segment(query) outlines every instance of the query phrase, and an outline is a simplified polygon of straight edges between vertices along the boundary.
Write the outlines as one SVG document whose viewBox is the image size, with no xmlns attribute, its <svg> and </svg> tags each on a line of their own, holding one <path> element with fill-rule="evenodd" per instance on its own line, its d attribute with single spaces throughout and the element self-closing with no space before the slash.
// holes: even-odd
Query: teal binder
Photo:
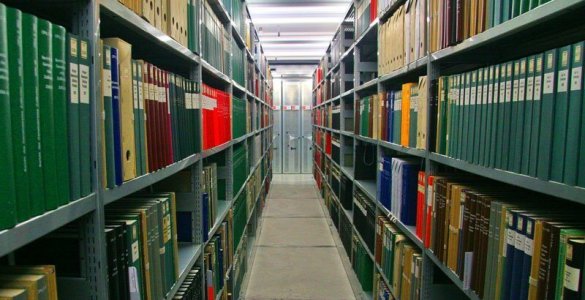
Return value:
<svg viewBox="0 0 585 300">
<path fill-rule="evenodd" d="M 540 123 L 541 115 L 542 95 L 543 79 L 544 57 L 543 53 L 535 55 L 534 87 L 533 104 L 532 103 L 533 109 L 531 127 L 532 129 L 530 141 L 530 149 L 529 162 L 530 160 L 528 175 L 533 177 L 537 176 L 538 161 L 539 157 L 540 137 Z"/>
<path fill-rule="evenodd" d="M 534 96 L 534 85 L 535 63 L 535 56 L 531 56 L 527 58 L 526 69 L 526 82 L 524 110 L 523 118 L 524 116 L 522 139 L 522 148 L 521 155 L 522 157 L 520 174 L 529 175 L 530 158 L 532 131 L 533 108 Z"/>
<path fill-rule="evenodd" d="M 580 42 L 572 45 L 572 51 L 570 81 L 570 87 L 568 109 L 567 142 L 565 155 L 564 182 L 569 185 L 577 185 L 578 170 L 585 170 L 585 154 L 581 155 L 583 157 L 582 162 L 579 160 L 580 152 L 585 151 L 585 139 L 580 139 L 580 134 L 583 136 L 582 128 L 585 123 L 581 113 L 583 109 L 583 91 L 583 59 L 585 46 L 585 42 Z M 581 181 L 585 181 L 585 179 L 580 179 Z"/>
<path fill-rule="evenodd" d="M 571 45 L 567 45 L 559 49 L 557 60 L 557 70 L 556 93 L 554 101 L 553 130 L 552 138 L 551 167 L 550 180 L 557 182 L 563 182 L 563 178 L 565 162 L 565 154 L 567 139 L 567 125 L 570 78 L 571 63 Z"/>
<path fill-rule="evenodd" d="M 540 125 L 537 175 L 539 179 L 546 180 L 550 179 L 551 164 L 550 166 L 552 151 L 554 105 L 556 90 L 556 82 L 557 74 L 556 70 L 558 51 L 557 49 L 546 51 L 544 59 L 544 66 L 543 81 Z"/>
</svg>

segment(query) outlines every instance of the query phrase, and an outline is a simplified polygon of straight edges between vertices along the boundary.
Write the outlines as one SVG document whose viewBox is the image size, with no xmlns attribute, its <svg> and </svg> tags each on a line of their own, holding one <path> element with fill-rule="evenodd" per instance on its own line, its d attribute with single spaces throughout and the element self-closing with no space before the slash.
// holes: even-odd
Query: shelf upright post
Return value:
<svg viewBox="0 0 585 300">
<path fill-rule="evenodd" d="M 99 46 L 100 31 L 99 26 L 100 6 L 99 1 L 91 0 L 79 3 L 73 26 L 74 31 L 81 37 L 89 41 L 89 52 L 91 56 L 90 89 L 93 93 L 90 93 L 91 113 L 91 128 L 90 134 L 91 138 L 91 160 L 92 186 L 96 196 L 96 209 L 82 220 L 82 238 L 83 252 L 86 254 L 83 269 L 90 285 L 90 299 L 107 299 L 108 291 L 106 265 L 107 267 L 104 212 L 103 191 L 104 191 L 100 169 L 102 165 L 102 156 L 101 149 L 98 145 L 102 138 L 100 129 L 101 117 L 101 111 L 98 104 L 99 98 L 98 88 L 101 84 L 100 64 L 101 60 L 101 50 Z"/>
</svg>

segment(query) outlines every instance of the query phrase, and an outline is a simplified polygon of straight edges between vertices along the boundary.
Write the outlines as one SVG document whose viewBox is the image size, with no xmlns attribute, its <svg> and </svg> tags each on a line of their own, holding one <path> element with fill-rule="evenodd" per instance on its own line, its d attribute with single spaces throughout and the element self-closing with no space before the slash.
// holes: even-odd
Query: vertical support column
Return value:
<svg viewBox="0 0 585 300">
<path fill-rule="evenodd" d="M 98 104 L 99 96 L 98 88 L 101 84 L 100 64 L 101 60 L 101 50 L 99 46 L 100 29 L 99 24 L 99 14 L 100 10 L 99 1 L 89 0 L 78 4 L 73 24 L 73 31 L 83 38 L 89 40 L 89 53 L 91 53 L 91 60 L 90 85 L 91 121 L 92 126 L 91 131 L 91 169 L 93 189 L 96 195 L 96 209 L 89 215 L 81 219 L 80 223 L 82 235 L 82 252 L 85 258 L 81 263 L 83 272 L 87 278 L 90 288 L 89 294 L 91 299 L 107 299 L 108 292 L 106 265 L 107 267 L 105 232 L 103 192 L 100 172 L 101 162 L 101 147 L 98 147 L 98 141 L 101 141 L 101 131 L 99 130 L 101 122 L 101 108 Z"/>
</svg>

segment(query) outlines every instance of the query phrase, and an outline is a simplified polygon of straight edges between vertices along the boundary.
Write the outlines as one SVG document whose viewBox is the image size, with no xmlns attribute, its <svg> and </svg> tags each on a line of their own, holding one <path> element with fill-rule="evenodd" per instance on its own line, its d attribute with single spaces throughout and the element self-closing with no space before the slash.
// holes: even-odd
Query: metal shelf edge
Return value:
<svg viewBox="0 0 585 300">
<path fill-rule="evenodd" d="M 57 208 L 18 224 L 14 227 L 0 232 L 0 256 L 4 256 L 17 249 L 69 223 L 96 209 L 98 205 L 95 192 L 92 194 Z"/>
<path fill-rule="evenodd" d="M 166 299 L 169 300 L 173 299 L 176 294 L 189 273 L 189 272 L 193 267 L 195 263 L 198 259 L 202 252 L 202 248 L 201 245 L 183 245 L 179 244 L 179 250 L 182 246 L 184 247 L 191 246 L 195 247 L 195 251 L 193 251 L 193 255 L 189 258 L 188 263 L 184 266 L 179 266 L 183 268 L 180 273 L 179 277 L 177 281 L 167 295 Z"/>
<path fill-rule="evenodd" d="M 178 162 L 176 162 L 162 169 L 140 176 L 124 183 L 120 186 L 110 189 L 104 190 L 103 193 L 104 204 L 106 205 L 145 188 L 171 176 L 183 170 L 192 165 L 201 159 L 201 154 L 194 154 L 189 157 Z"/>
</svg>

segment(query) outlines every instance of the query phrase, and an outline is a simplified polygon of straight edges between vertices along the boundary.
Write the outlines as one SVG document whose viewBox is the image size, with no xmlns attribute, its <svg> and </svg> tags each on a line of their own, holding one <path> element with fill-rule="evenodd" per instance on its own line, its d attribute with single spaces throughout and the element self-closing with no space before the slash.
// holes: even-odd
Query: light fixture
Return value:
<svg viewBox="0 0 585 300">
<path fill-rule="evenodd" d="M 338 24 L 341 19 L 334 17 L 282 17 L 280 18 L 254 18 L 254 22 L 256 25 L 265 24 L 273 24 L 277 25 L 282 24 L 296 24 L 300 25 L 311 24 Z"/>
</svg>

